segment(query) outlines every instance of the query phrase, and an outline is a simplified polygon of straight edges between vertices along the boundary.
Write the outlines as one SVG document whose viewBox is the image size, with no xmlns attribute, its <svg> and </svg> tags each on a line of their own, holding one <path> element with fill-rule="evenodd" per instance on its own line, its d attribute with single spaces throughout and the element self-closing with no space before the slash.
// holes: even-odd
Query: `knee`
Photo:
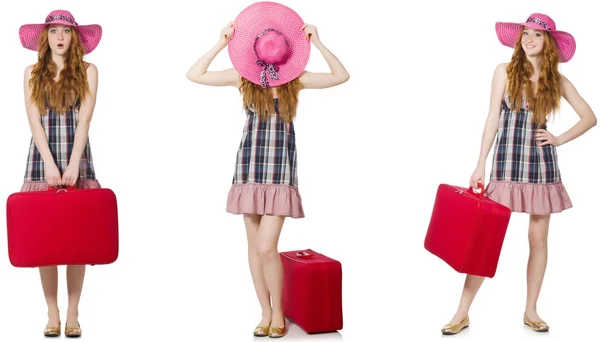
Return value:
<svg viewBox="0 0 600 342">
<path fill-rule="evenodd" d="M 56 266 L 40 266 L 39 269 L 41 271 L 47 272 L 52 271 L 57 271 L 58 269 L 58 267 Z"/>
<path fill-rule="evenodd" d="M 261 259 L 266 260 L 272 259 L 276 257 L 278 257 L 277 247 L 270 244 L 263 244 L 259 243 L 258 245 L 257 252 Z"/>
<path fill-rule="evenodd" d="M 529 240 L 530 248 L 538 250 L 547 248 L 548 242 L 547 244 L 549 221 L 549 216 L 545 215 L 531 215 L 530 221 L 529 236 Z"/>
<path fill-rule="evenodd" d="M 258 245 L 253 241 L 248 241 L 248 253 L 250 256 L 254 255 L 258 255 Z"/>
<path fill-rule="evenodd" d="M 547 236 L 544 234 L 529 233 L 529 241 L 530 249 L 535 250 L 540 250 L 547 249 L 548 244 L 547 241 Z"/>
<path fill-rule="evenodd" d="M 251 257 L 259 257 L 258 249 L 254 246 L 250 245 L 248 247 L 248 256 Z"/>
</svg>

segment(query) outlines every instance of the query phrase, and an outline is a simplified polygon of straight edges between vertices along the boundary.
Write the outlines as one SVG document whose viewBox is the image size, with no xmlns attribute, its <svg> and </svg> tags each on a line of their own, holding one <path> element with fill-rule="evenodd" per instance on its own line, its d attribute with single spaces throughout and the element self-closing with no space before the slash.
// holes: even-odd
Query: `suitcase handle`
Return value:
<svg viewBox="0 0 600 342">
<path fill-rule="evenodd" d="M 48 192 L 57 193 L 64 192 L 75 191 L 77 187 L 73 186 L 69 186 L 67 187 L 50 187 L 48 188 Z"/>
<path fill-rule="evenodd" d="M 480 190 L 477 194 L 472 187 L 469 187 L 467 191 L 476 196 L 478 196 L 483 199 L 484 197 L 484 186 L 482 182 L 478 182 L 477 187 Z"/>
<path fill-rule="evenodd" d="M 296 257 L 303 259 L 309 259 L 314 257 L 315 256 L 305 251 L 300 251 L 296 253 Z"/>
</svg>

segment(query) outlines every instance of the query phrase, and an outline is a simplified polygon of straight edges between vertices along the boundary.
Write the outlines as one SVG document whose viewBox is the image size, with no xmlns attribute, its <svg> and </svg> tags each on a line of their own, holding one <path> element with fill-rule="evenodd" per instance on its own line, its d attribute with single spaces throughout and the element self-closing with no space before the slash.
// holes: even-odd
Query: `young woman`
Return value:
<svg viewBox="0 0 600 342">
<path fill-rule="evenodd" d="M 558 71 L 558 63 L 570 61 L 575 51 L 575 40 L 570 34 L 556 30 L 554 21 L 544 14 L 534 13 L 523 23 L 496 23 L 496 32 L 502 44 L 515 49 L 510 63 L 498 65 L 493 77 L 490 108 L 483 135 L 478 164 L 470 180 L 470 185 L 474 188 L 485 178 L 485 162 L 496 134 L 497 136 L 490 181 L 485 192 L 489 198 L 508 207 L 514 212 L 529 213 L 529 238 L 530 252 L 527 270 L 527 297 L 523 321 L 536 332 L 548 332 L 549 326 L 538 316 L 537 303 L 547 263 L 547 243 L 550 215 L 572 207 L 569 197 L 562 183 L 557 161 L 556 147 L 564 144 L 580 136 L 596 124 L 596 117 L 588 105 L 578 93 L 572 83 Z M 473 300 L 482 283 L 484 278 L 468 275 L 466 279 L 458 310 L 449 324 L 442 329 L 443 334 L 456 334 L 469 325 L 468 311 Z M 556 136 L 546 129 L 547 118 L 559 108 L 561 96 L 571 105 L 580 118 L 579 122 L 563 134 Z"/>
<path fill-rule="evenodd" d="M 285 217 L 300 218 L 304 216 L 296 175 L 296 158 L 294 121 L 298 99 L 300 89 L 315 89 L 336 86 L 348 80 L 349 74 L 337 58 L 321 43 L 316 28 L 311 25 L 305 25 L 294 11 L 282 5 L 270 2 L 253 4 L 247 8 L 231 23 L 223 29 L 218 44 L 197 61 L 186 74 L 192 82 L 215 86 L 232 86 L 240 89 L 247 118 L 242 140 L 237 155 L 236 170 L 227 203 L 227 211 L 234 214 L 243 214 L 248 243 L 248 259 L 255 288 L 262 310 L 262 319 L 254 331 L 255 336 L 283 337 L 287 331 L 282 310 L 283 271 L 277 248 L 278 241 Z M 309 55 L 311 41 L 321 53 L 330 67 L 330 73 L 313 73 L 304 71 Z M 230 55 L 234 68 L 221 71 L 207 72 L 208 67 L 215 56 L 228 45 Z"/>
<path fill-rule="evenodd" d="M 46 191 L 50 187 L 75 186 L 79 188 L 100 188 L 96 179 L 88 139 L 88 133 L 96 99 L 98 72 L 93 64 L 83 61 L 83 55 L 92 52 L 100 41 L 102 31 L 100 25 L 78 25 L 69 11 L 58 10 L 52 12 L 47 16 L 44 24 L 35 24 L 25 25 L 20 28 L 20 38 L 24 47 L 38 52 L 38 62 L 26 68 L 24 78 L 25 103 L 32 135 L 24 182 L 21 191 Z M 85 272 L 85 265 L 67 266 L 68 308 L 66 318 L 65 334 L 68 338 L 82 336 L 78 320 L 78 309 Z M 48 308 L 48 322 L 43 335 L 56 338 L 61 332 L 59 311 L 57 299 L 58 275 L 57 266 L 40 268 L 41 281 Z"/>
</svg>

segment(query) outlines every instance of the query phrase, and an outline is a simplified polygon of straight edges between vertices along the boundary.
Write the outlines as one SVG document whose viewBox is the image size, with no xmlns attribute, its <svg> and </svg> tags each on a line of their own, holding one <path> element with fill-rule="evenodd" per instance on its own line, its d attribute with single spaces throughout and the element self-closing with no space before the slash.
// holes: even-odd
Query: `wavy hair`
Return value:
<svg viewBox="0 0 600 342">
<path fill-rule="evenodd" d="M 270 114 L 275 113 L 274 103 L 272 93 L 270 88 L 265 89 L 260 86 L 253 83 L 242 77 L 241 78 L 241 83 L 239 90 L 243 98 L 243 104 L 245 109 L 252 108 L 257 115 L 262 119 L 266 119 Z M 295 118 L 298 101 L 298 97 L 300 89 L 300 83 L 298 78 L 277 87 L 277 95 L 279 99 L 278 104 L 278 113 L 284 121 L 289 123 Z"/>
<path fill-rule="evenodd" d="M 540 73 L 537 85 L 537 89 L 534 94 L 534 84 L 530 79 L 534 73 L 533 66 L 527 58 L 521 43 L 524 29 L 521 29 L 520 35 L 514 51 L 512 57 L 511 61 L 507 67 L 508 92 L 510 99 L 512 108 L 521 108 L 524 93 L 530 110 L 533 112 L 533 122 L 539 126 L 543 126 L 546 122 L 549 114 L 553 113 L 559 108 L 561 95 L 560 90 L 560 82 L 561 76 L 558 70 L 559 56 L 558 48 L 555 40 L 553 36 L 547 32 L 544 32 L 544 42 L 542 52 L 542 57 L 540 67 Z"/>
<path fill-rule="evenodd" d="M 52 52 L 49 45 L 48 36 L 49 27 L 46 26 L 40 36 L 38 48 L 38 60 L 32 69 L 29 85 L 32 89 L 31 99 L 37 106 L 42 115 L 46 113 L 46 108 L 50 108 L 57 113 L 64 113 L 68 111 L 70 106 L 74 105 L 77 100 L 83 101 L 89 92 L 86 70 L 89 64 L 82 60 L 85 53 L 80 41 L 78 32 L 75 28 L 71 28 L 72 37 L 69 49 L 65 56 L 65 62 L 63 70 L 61 70 L 58 81 L 54 81 L 57 70 L 57 66 L 52 59 Z"/>
</svg>

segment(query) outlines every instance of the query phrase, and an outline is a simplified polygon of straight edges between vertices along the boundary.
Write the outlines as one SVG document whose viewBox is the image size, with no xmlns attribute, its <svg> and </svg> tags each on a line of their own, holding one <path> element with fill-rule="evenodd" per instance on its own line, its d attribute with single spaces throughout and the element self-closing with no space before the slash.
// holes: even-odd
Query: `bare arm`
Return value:
<svg viewBox="0 0 600 342">
<path fill-rule="evenodd" d="M 489 110 L 482 138 L 479 157 L 476 168 L 470 180 L 470 186 L 476 189 L 478 181 L 482 183 L 485 176 L 485 165 L 487 157 L 492 146 L 498 130 L 500 112 L 502 100 L 505 91 L 507 75 L 506 74 L 506 64 L 500 64 L 496 69 L 493 77 Z"/>
<path fill-rule="evenodd" d="M 580 136 L 597 124 L 597 119 L 594 113 L 586 101 L 582 98 L 573 85 L 564 75 L 561 79 L 561 93 L 566 100 L 578 115 L 580 119 L 574 126 L 556 138 L 558 138 L 559 145 L 564 144 Z"/>
<path fill-rule="evenodd" d="M 305 72 L 300 76 L 299 80 L 303 88 L 308 89 L 319 89 L 331 87 L 341 84 L 347 81 L 350 76 L 348 72 L 336 56 L 327 49 L 320 40 L 316 28 L 312 25 L 305 25 L 303 29 L 307 37 L 310 38 L 313 44 L 322 54 L 330 69 L 330 73 L 317 73 Z"/>
<path fill-rule="evenodd" d="M 47 137 L 44 129 L 41 123 L 41 115 L 37 106 L 31 99 L 32 89 L 29 84 L 31 77 L 31 73 L 33 66 L 26 67 L 24 78 L 24 89 L 26 110 L 30 127 L 35 145 L 37 148 L 45 164 L 55 164 L 53 157 L 49 148 Z"/>
<path fill-rule="evenodd" d="M 240 83 L 240 77 L 236 70 L 232 68 L 220 71 L 207 71 L 209 66 L 218 53 L 222 51 L 227 45 L 233 34 L 235 26 L 235 23 L 231 23 L 223 29 L 218 43 L 209 51 L 200 58 L 189 70 L 186 75 L 188 79 L 196 83 L 214 86 L 233 86 L 239 89 Z"/>
<path fill-rule="evenodd" d="M 495 138 L 498 130 L 500 112 L 502 100 L 505 91 L 507 75 L 506 74 L 506 64 L 502 64 L 497 67 L 493 77 L 489 111 L 486 121 L 481 143 L 480 153 L 478 163 L 485 165 L 486 160 Z"/>
</svg>

